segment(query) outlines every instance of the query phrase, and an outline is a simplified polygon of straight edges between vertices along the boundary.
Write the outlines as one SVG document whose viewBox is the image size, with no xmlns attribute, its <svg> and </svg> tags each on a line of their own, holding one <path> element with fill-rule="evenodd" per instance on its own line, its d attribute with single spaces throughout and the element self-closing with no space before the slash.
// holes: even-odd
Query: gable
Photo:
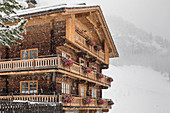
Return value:
<svg viewBox="0 0 170 113">
<path fill-rule="evenodd" d="M 79 8 L 66 9 L 66 12 L 71 14 L 74 13 L 75 15 L 75 23 L 76 29 L 79 29 L 80 31 L 81 32 L 93 40 L 98 44 L 104 46 L 104 44 L 105 42 L 108 48 L 109 56 L 110 57 L 118 57 L 118 53 L 115 45 L 109 30 L 103 15 L 101 10 L 99 6 L 94 6 L 96 7 Z"/>
</svg>

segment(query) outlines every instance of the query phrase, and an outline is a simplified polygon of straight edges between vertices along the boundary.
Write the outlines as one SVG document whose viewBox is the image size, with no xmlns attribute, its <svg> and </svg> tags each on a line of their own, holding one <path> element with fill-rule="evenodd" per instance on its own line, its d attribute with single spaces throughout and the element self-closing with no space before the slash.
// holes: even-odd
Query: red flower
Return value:
<svg viewBox="0 0 170 113">
<path fill-rule="evenodd" d="M 82 69 L 85 74 L 91 73 L 91 68 L 83 66 L 82 65 Z"/>
<path fill-rule="evenodd" d="M 114 102 L 111 100 L 109 100 L 108 103 L 108 105 L 114 105 Z"/>
<path fill-rule="evenodd" d="M 83 100 L 83 104 L 89 104 L 93 101 L 92 100 L 88 98 L 84 98 Z"/>
<path fill-rule="evenodd" d="M 62 57 L 62 61 L 64 66 L 66 66 L 71 67 L 74 63 L 75 62 L 71 60 L 71 58 Z"/>
<path fill-rule="evenodd" d="M 96 74 L 98 75 L 96 75 L 98 79 L 104 78 L 104 75 L 99 73 Z"/>
<path fill-rule="evenodd" d="M 74 101 L 74 97 L 73 99 L 72 95 L 63 95 L 62 97 L 62 101 L 65 103 L 72 103 Z"/>
<path fill-rule="evenodd" d="M 100 99 L 98 99 L 97 102 L 98 105 L 100 105 L 104 104 L 104 100 Z"/>
<path fill-rule="evenodd" d="M 109 77 L 107 79 L 108 82 L 113 82 L 113 78 Z"/>
</svg>

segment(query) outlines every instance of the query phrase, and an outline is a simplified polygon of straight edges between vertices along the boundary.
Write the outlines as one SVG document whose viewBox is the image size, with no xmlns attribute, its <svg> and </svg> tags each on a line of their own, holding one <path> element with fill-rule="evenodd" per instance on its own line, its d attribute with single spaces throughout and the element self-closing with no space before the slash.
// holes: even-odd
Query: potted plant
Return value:
<svg viewBox="0 0 170 113">
<path fill-rule="evenodd" d="M 114 105 L 114 103 L 111 99 L 108 101 L 108 105 Z"/>
<path fill-rule="evenodd" d="M 85 74 L 91 73 L 91 68 L 84 66 L 82 66 L 82 69 Z"/>
<path fill-rule="evenodd" d="M 64 66 L 66 66 L 71 67 L 74 63 L 74 61 L 70 58 L 62 57 L 62 61 Z"/>
<path fill-rule="evenodd" d="M 67 103 L 72 103 L 74 101 L 74 97 L 73 99 L 72 95 L 63 95 L 62 98 L 62 102 Z"/>
<path fill-rule="evenodd" d="M 87 45 L 94 46 L 95 44 L 95 42 L 94 41 L 90 39 L 86 39 L 86 41 Z"/>
<path fill-rule="evenodd" d="M 92 101 L 92 99 L 88 98 L 83 98 L 83 104 L 90 104 Z"/>
<path fill-rule="evenodd" d="M 97 45 L 94 45 L 94 49 L 97 51 L 100 51 L 102 49 L 101 46 Z"/>
<path fill-rule="evenodd" d="M 104 77 L 104 75 L 100 73 L 97 73 L 96 76 L 99 80 L 100 79 Z"/>
<path fill-rule="evenodd" d="M 109 82 L 113 82 L 113 79 L 110 77 L 108 77 L 107 80 Z"/>
<path fill-rule="evenodd" d="M 97 102 L 98 105 L 100 105 L 104 104 L 104 100 L 100 99 L 98 99 Z"/>
</svg>

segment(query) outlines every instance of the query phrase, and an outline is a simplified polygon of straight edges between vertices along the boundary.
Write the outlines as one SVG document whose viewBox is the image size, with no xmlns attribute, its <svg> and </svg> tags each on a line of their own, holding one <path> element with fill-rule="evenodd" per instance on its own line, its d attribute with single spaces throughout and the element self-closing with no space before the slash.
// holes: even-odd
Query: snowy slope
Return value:
<svg viewBox="0 0 170 113">
<path fill-rule="evenodd" d="M 114 78 L 114 82 L 112 83 L 112 87 L 104 91 L 104 97 L 107 98 L 111 98 L 114 100 L 115 104 L 110 112 L 111 113 L 170 113 L 170 107 L 169 109 L 170 101 L 170 83 L 168 80 L 168 74 L 164 73 L 164 74 L 153 70 L 153 69 L 140 66 L 119 66 L 119 67 L 111 65 L 109 69 L 104 71 L 104 74 L 110 75 Z"/>
<path fill-rule="evenodd" d="M 110 16 L 106 16 L 106 18 L 108 21 L 108 25 L 112 34 L 113 38 L 119 53 L 120 57 L 116 60 L 115 59 L 111 60 L 112 65 L 113 64 L 122 65 L 137 65 L 150 66 L 157 70 L 166 72 L 170 72 L 169 68 L 170 64 L 170 42 L 162 37 L 158 36 L 155 36 L 143 30 L 138 28 L 133 24 L 129 22 L 124 20 L 120 17 L 119 17 L 112 15 Z"/>
</svg>

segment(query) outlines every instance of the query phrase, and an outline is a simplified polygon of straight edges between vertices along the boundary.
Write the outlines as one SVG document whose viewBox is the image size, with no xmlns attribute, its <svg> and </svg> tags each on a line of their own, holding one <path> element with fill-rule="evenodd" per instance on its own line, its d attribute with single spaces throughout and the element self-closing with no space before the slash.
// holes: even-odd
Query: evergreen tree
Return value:
<svg viewBox="0 0 170 113">
<path fill-rule="evenodd" d="M 15 0 L 0 0 L 0 46 L 5 46 L 10 48 L 10 45 L 19 44 L 18 40 L 22 40 L 23 38 L 24 37 L 19 34 L 22 33 L 23 33 L 25 28 L 25 24 L 27 23 L 27 20 L 23 18 L 16 16 L 15 17 L 16 13 L 16 10 L 19 10 L 23 7 Z"/>
</svg>

